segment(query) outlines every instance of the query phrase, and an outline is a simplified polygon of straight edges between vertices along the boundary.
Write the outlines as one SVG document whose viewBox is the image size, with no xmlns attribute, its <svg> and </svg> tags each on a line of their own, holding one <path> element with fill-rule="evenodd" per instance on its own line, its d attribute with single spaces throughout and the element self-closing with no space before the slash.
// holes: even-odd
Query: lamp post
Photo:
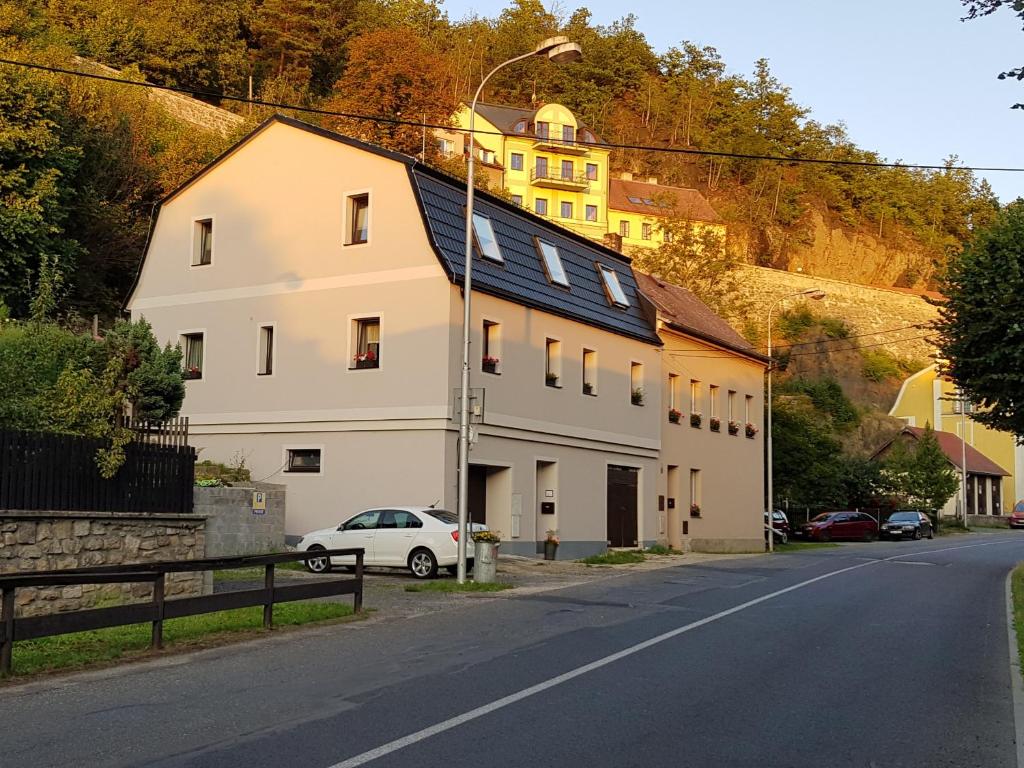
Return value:
<svg viewBox="0 0 1024 768">
<path fill-rule="evenodd" d="M 811 288 L 785 295 L 775 300 L 769 307 L 767 321 L 767 354 L 769 361 L 767 372 L 766 423 L 767 460 L 766 483 L 767 487 L 768 543 L 768 552 L 774 552 L 774 531 L 773 472 L 772 401 L 772 378 L 773 364 L 771 360 L 772 352 L 772 313 L 776 306 L 788 299 L 798 296 L 806 296 L 815 300 L 821 300 L 826 296 L 825 292 L 818 288 Z"/>
<path fill-rule="evenodd" d="M 470 441 L 470 358 L 473 218 L 475 155 L 475 116 L 478 99 L 487 81 L 499 70 L 511 64 L 536 56 L 545 56 L 554 63 L 566 63 L 578 60 L 582 56 L 580 46 L 564 36 L 556 36 L 542 41 L 533 51 L 510 59 L 498 65 L 483 78 L 472 100 L 470 111 L 465 230 L 464 303 L 463 350 L 460 398 L 460 426 L 458 446 L 458 524 L 459 528 L 457 578 L 459 584 L 465 583 L 466 576 L 468 533 L 468 457 Z"/>
</svg>

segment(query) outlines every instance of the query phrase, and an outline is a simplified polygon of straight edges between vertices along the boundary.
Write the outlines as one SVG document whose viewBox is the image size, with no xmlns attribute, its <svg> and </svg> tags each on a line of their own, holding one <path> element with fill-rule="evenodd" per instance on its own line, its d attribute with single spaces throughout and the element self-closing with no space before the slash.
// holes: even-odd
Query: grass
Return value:
<svg viewBox="0 0 1024 768">
<path fill-rule="evenodd" d="M 1014 617 L 1013 619 L 1015 628 L 1018 647 L 1018 654 L 1023 666 L 1024 664 L 1024 564 L 1020 564 L 1014 569 L 1011 579 L 1012 600 Z"/>
<path fill-rule="evenodd" d="M 664 545 L 656 544 L 644 550 L 644 554 L 657 555 L 679 555 L 684 554 L 683 552 Z"/>
<path fill-rule="evenodd" d="M 505 583 L 479 583 L 471 580 L 460 585 L 455 579 L 442 579 L 410 584 L 403 589 L 407 592 L 496 592 L 511 589 L 513 585 Z"/>
<path fill-rule="evenodd" d="M 581 559 L 579 562 L 589 565 L 613 565 L 637 563 L 645 561 L 645 555 L 642 551 L 634 550 L 612 550 L 599 555 L 594 555 Z"/>
<path fill-rule="evenodd" d="M 213 571 L 213 578 L 214 582 L 254 581 L 263 581 L 265 572 L 263 566 L 258 567 L 217 570 Z M 299 562 L 280 563 L 275 565 L 275 576 L 277 571 L 301 571 L 305 570 L 303 563 Z"/>
<path fill-rule="evenodd" d="M 144 623 L 16 642 L 13 649 L 13 669 L 16 676 L 59 670 L 70 670 L 142 655 L 149 647 L 152 625 Z M 262 606 L 165 620 L 163 634 L 165 647 L 184 648 L 216 644 L 235 635 L 262 633 Z M 294 602 L 275 605 L 273 618 L 275 626 L 293 626 L 334 620 L 353 615 L 352 606 L 344 604 L 320 602 Z"/>
<path fill-rule="evenodd" d="M 785 544 L 776 543 L 774 548 L 776 552 L 791 552 L 816 549 L 838 547 L 839 545 L 833 542 L 809 541 L 795 540 L 791 539 Z"/>
</svg>

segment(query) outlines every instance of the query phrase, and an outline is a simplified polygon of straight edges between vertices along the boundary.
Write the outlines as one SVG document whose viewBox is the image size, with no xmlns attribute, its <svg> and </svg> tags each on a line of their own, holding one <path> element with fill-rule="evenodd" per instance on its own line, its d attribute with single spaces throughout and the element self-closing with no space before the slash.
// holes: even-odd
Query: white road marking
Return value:
<svg viewBox="0 0 1024 768">
<path fill-rule="evenodd" d="M 916 552 L 912 552 L 883 559 L 864 562 L 824 574 L 762 596 L 654 637 L 530 687 L 521 690 L 461 714 L 332 765 L 328 768 L 355 768 L 415 744 L 528 698 L 676 637 L 783 595 L 833 577 L 878 563 L 894 561 L 906 557 L 1014 542 L 1020 540 L 1005 539 L 989 542 Z"/>
</svg>

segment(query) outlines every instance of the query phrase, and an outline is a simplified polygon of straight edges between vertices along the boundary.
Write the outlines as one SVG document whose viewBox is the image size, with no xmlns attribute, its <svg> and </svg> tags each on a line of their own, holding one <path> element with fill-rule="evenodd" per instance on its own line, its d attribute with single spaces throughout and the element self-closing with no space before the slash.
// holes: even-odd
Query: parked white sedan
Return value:
<svg viewBox="0 0 1024 768">
<path fill-rule="evenodd" d="M 435 578 L 439 566 L 447 567 L 453 574 L 457 568 L 458 516 L 447 510 L 418 506 L 396 506 L 365 510 L 346 520 L 336 527 L 322 529 L 305 535 L 296 546 L 298 551 L 356 548 L 364 548 L 364 565 L 409 568 L 415 577 L 423 579 Z M 313 558 L 307 561 L 307 568 L 314 573 L 323 573 L 335 566 L 355 567 L 355 556 Z M 469 541 L 467 554 L 467 566 L 472 567 L 473 542 Z M 488 529 L 485 525 L 473 523 L 470 529 L 474 532 Z"/>
</svg>

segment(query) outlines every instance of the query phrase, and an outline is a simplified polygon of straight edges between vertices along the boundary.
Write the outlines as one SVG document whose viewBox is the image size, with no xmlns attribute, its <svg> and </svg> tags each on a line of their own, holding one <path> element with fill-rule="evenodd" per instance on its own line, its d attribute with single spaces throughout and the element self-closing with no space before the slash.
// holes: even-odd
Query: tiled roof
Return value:
<svg viewBox="0 0 1024 768">
<path fill-rule="evenodd" d="M 483 117 L 505 134 L 521 135 L 514 130 L 515 125 L 521 120 L 532 121 L 539 107 L 535 108 L 521 108 L 477 102 L 477 114 Z M 591 128 L 577 118 L 577 130 L 589 130 L 595 137 L 595 142 L 599 144 L 603 142 Z"/>
<path fill-rule="evenodd" d="M 662 206 L 663 202 L 678 216 L 694 220 L 718 223 L 722 221 L 718 214 L 703 195 L 695 189 L 674 187 L 630 180 L 612 179 L 609 183 L 609 209 L 658 216 L 667 213 Z M 649 200 L 653 203 L 635 202 L 629 198 L 642 201 Z"/>
<path fill-rule="evenodd" d="M 997 476 L 1009 476 L 1009 473 L 969 444 L 965 446 L 959 436 L 948 432 L 935 430 L 934 433 L 940 448 L 949 461 L 958 469 L 962 469 L 961 460 L 964 448 L 966 448 L 966 454 L 967 470 L 969 474 L 979 474 Z M 925 432 L 925 428 L 908 426 L 903 429 L 904 433 L 911 435 L 915 439 L 920 439 Z"/>
<path fill-rule="evenodd" d="M 657 308 L 663 320 L 680 332 L 689 332 L 693 335 L 761 360 L 767 359 L 754 350 L 751 344 L 722 318 L 687 289 L 641 272 L 634 270 L 639 288 Z"/>
<path fill-rule="evenodd" d="M 473 264 L 473 289 L 556 314 L 606 330 L 657 344 L 661 343 L 647 314 L 628 259 L 567 230 L 563 229 L 498 198 L 477 191 L 473 211 L 489 218 L 503 255 L 504 265 L 476 257 Z M 461 283 L 464 273 L 465 184 L 432 169 L 414 165 L 412 173 L 429 235 L 442 262 L 454 282 Z M 563 266 L 570 283 L 570 289 L 559 288 L 548 280 L 534 241 L 536 236 L 558 248 Z M 620 310 L 610 304 L 595 263 L 614 269 L 631 305 Z"/>
</svg>

